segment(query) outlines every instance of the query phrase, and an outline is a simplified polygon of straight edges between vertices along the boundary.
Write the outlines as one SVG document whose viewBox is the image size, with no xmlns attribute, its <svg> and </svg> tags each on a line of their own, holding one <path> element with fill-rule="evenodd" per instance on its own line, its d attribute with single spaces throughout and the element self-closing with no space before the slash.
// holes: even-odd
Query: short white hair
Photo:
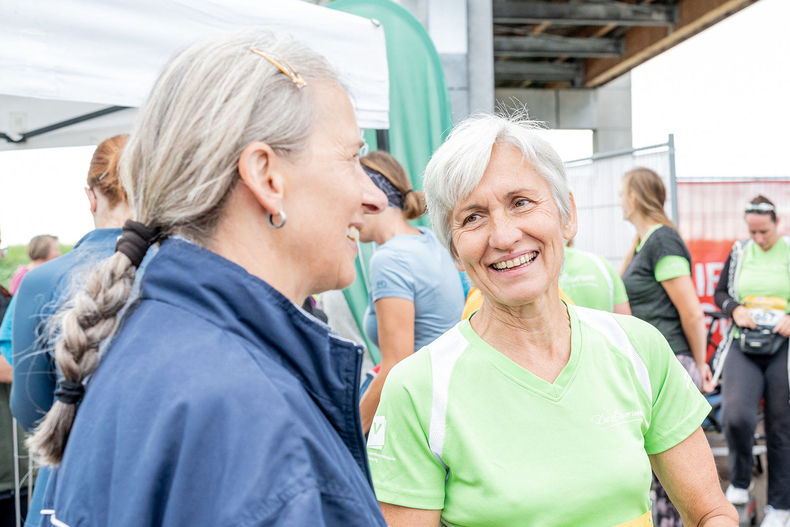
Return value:
<svg viewBox="0 0 790 527">
<path fill-rule="evenodd" d="M 450 216 L 455 206 L 468 196 L 480 182 L 489 163 L 494 145 L 504 143 L 512 145 L 519 149 L 525 158 L 549 183 L 563 220 L 567 220 L 571 209 L 570 191 L 563 163 L 560 157 L 548 142 L 535 132 L 542 129 L 541 123 L 524 118 L 521 114 L 510 116 L 479 114 L 468 118 L 455 127 L 447 139 L 433 155 L 426 168 L 423 185 L 433 229 L 440 242 L 452 252 Z"/>
</svg>

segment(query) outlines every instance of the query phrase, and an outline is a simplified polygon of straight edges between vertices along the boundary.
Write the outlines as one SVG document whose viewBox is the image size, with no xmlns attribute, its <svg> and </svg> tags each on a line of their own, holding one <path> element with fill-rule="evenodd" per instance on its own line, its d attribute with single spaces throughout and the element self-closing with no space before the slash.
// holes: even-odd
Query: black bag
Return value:
<svg viewBox="0 0 790 527">
<path fill-rule="evenodd" d="M 755 329 L 740 328 L 740 346 L 742 351 L 747 354 L 769 356 L 774 354 L 787 344 L 788 338 L 773 332 L 773 326 L 757 325 Z"/>
</svg>

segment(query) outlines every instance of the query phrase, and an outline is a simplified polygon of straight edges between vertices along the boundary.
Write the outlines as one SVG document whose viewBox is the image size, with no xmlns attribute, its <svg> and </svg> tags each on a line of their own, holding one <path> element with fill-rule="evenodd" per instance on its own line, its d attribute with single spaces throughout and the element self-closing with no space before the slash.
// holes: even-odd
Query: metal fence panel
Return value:
<svg viewBox="0 0 790 527">
<path fill-rule="evenodd" d="M 580 249 L 592 252 L 608 259 L 618 270 L 633 242 L 636 232 L 632 225 L 623 218 L 620 195 L 622 176 L 628 171 L 636 167 L 644 167 L 652 169 L 662 177 L 667 191 L 666 212 L 671 218 L 673 207 L 674 171 L 671 144 L 667 144 L 601 155 L 587 159 L 572 161 L 565 165 L 568 178 L 576 203 L 578 218 L 578 232 L 573 245 Z"/>
</svg>

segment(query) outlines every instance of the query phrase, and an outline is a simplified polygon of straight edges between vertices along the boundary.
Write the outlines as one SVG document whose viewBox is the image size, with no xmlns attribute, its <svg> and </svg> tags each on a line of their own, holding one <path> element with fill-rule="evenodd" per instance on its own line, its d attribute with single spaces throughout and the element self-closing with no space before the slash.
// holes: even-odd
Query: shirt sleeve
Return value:
<svg viewBox="0 0 790 527">
<path fill-rule="evenodd" d="M 654 276 L 657 282 L 661 282 L 667 280 L 682 276 L 691 276 L 690 262 L 685 257 L 674 255 L 665 255 L 657 263 L 654 269 Z"/>
<path fill-rule="evenodd" d="M 650 265 L 654 269 L 662 258 L 669 255 L 679 256 L 690 260 L 690 254 L 685 244 L 679 234 L 673 229 L 669 227 L 663 226 L 658 229 L 646 240 L 645 245 L 642 250 L 646 252 Z"/>
<path fill-rule="evenodd" d="M 413 275 L 406 261 L 393 251 L 389 250 L 380 250 L 371 258 L 370 271 L 370 279 L 371 295 L 374 302 L 382 298 L 401 298 L 414 301 L 415 291 L 415 284 Z"/>
<path fill-rule="evenodd" d="M 367 448 L 374 488 L 378 501 L 411 508 L 439 510 L 444 508 L 444 486 L 446 474 L 445 469 L 431 451 L 429 444 L 429 429 L 431 390 L 429 357 L 426 350 L 409 357 L 395 366 L 386 379 L 382 392 L 381 400 L 369 434 Z"/>
<path fill-rule="evenodd" d="M 13 315 L 16 303 L 16 295 L 11 300 L 7 307 L 1 323 L 0 324 L 0 352 L 10 365 L 13 365 L 12 348 L 12 327 Z"/>
<path fill-rule="evenodd" d="M 649 425 L 645 435 L 645 449 L 648 454 L 658 454 L 675 446 L 690 436 L 701 424 L 710 411 L 710 405 L 699 391 L 686 371 L 677 359 L 663 336 L 653 327 L 643 323 L 639 330 L 640 338 L 634 344 L 647 366 L 653 397 Z"/>
</svg>

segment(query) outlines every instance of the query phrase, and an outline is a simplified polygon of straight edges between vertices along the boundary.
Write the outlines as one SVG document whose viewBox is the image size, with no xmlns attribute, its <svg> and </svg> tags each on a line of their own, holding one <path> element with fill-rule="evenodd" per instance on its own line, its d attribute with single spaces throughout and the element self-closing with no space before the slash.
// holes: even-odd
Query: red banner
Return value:
<svg viewBox="0 0 790 527">
<path fill-rule="evenodd" d="M 735 240 L 726 241 L 696 240 L 691 240 L 686 243 L 692 255 L 692 276 L 703 311 L 708 312 L 714 312 L 718 311 L 713 299 L 714 292 L 719 280 L 721 270 Z M 708 349 L 708 360 L 711 357 L 716 347 L 723 337 L 729 324 L 729 320 L 721 319 L 715 319 L 706 315 L 706 326 L 709 330 Z"/>
</svg>

